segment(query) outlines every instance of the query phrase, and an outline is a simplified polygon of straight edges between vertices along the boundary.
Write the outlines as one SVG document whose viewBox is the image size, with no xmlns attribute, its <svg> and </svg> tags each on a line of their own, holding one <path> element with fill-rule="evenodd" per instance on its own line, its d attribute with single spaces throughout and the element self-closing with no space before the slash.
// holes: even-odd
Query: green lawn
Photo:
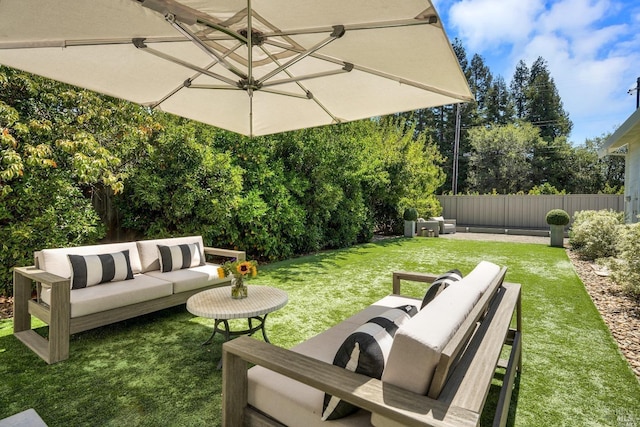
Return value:
<svg viewBox="0 0 640 427">
<path fill-rule="evenodd" d="M 267 325 L 270 339 L 276 345 L 290 347 L 318 333 L 390 292 L 392 270 L 403 270 L 439 273 L 455 267 L 467 274 L 481 259 L 508 266 L 507 281 L 523 283 L 523 372 L 514 395 L 510 424 L 517 426 L 640 426 L 640 384 L 621 354 L 563 250 L 544 245 L 417 238 L 413 239 L 393 239 L 348 249 L 301 257 L 263 267 L 253 283 L 276 286 L 289 292 L 289 304 L 270 316 Z M 182 306 L 121 323 L 74 335 L 71 341 L 71 359 L 49 367 L 11 335 L 11 321 L 0 321 L 0 419 L 33 406 L 49 426 L 220 426 L 221 372 L 214 369 L 221 354 L 221 338 L 205 348 L 200 345 L 209 335 L 213 321 L 193 317 Z M 422 296 L 425 285 L 405 283 L 402 289 L 408 294 Z"/>
</svg>

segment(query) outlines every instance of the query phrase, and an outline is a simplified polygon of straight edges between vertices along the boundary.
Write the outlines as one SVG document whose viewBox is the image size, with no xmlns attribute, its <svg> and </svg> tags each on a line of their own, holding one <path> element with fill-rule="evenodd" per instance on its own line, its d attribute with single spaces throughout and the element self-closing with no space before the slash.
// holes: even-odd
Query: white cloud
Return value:
<svg viewBox="0 0 640 427">
<path fill-rule="evenodd" d="M 500 74 L 510 81 L 517 62 L 522 59 L 529 65 L 540 56 L 546 60 L 567 111 L 575 125 L 571 140 L 581 144 L 584 139 L 612 131 L 632 113 L 635 102 L 626 93 L 630 85 L 634 86 L 640 71 L 637 67 L 640 61 L 640 6 L 633 0 L 552 0 L 546 4 L 536 0 L 462 0 L 452 5 L 449 11 L 449 20 L 470 55 L 477 53 L 485 57 L 494 74 Z M 506 53 L 507 59 L 496 57 L 496 52 Z M 502 64 L 503 69 L 493 68 L 492 63 Z"/>
<path fill-rule="evenodd" d="M 454 4 L 449 11 L 451 22 L 469 49 L 474 51 L 490 44 L 512 43 L 521 40 L 525 40 L 533 30 L 535 26 L 535 16 L 545 8 L 541 0 L 463 0 Z"/>
</svg>

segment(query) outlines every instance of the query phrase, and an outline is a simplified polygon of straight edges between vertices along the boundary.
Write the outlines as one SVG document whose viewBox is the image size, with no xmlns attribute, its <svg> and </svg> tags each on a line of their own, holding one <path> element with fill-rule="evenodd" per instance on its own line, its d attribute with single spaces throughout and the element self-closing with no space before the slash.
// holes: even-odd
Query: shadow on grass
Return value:
<svg viewBox="0 0 640 427">
<path fill-rule="evenodd" d="M 320 274 L 340 267 L 340 262 L 351 261 L 354 256 L 365 257 L 371 252 L 366 249 L 379 249 L 393 247 L 400 247 L 408 239 L 401 237 L 393 237 L 359 245 L 344 249 L 327 250 L 298 257 L 264 266 L 263 268 L 270 272 L 271 277 L 279 281 L 296 282 L 301 282 L 300 276 L 311 274 Z M 299 267 L 304 264 L 305 266 L 304 271 L 300 271 Z"/>
<path fill-rule="evenodd" d="M 0 336 L 0 419 L 33 407 L 49 426 L 102 425 L 131 425 L 142 426 L 173 425 L 220 425 L 221 372 L 215 368 L 222 354 L 222 337 L 216 337 L 209 346 L 201 346 L 213 331 L 205 319 L 194 318 L 183 306 L 161 311 L 111 325 L 76 334 L 71 337 L 70 359 L 49 366 L 12 335 Z M 46 334 L 46 328 L 40 328 L 40 333 Z"/>
</svg>

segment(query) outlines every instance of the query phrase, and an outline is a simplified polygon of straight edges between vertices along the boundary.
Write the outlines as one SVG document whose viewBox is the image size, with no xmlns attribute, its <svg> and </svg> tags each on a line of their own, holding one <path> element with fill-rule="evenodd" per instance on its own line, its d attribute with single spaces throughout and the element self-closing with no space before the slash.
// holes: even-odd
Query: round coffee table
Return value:
<svg viewBox="0 0 640 427">
<path fill-rule="evenodd" d="M 251 335 L 257 331 L 261 331 L 265 341 L 270 343 L 265 330 L 265 323 L 268 314 L 285 306 L 288 301 L 287 293 L 279 289 L 267 286 L 248 285 L 248 297 L 241 299 L 232 299 L 230 287 L 226 286 L 202 291 L 192 296 L 187 300 L 186 307 L 189 312 L 197 316 L 215 319 L 214 329 L 212 335 L 203 345 L 210 343 L 217 333 L 222 333 L 226 342 L 232 337 L 243 335 Z M 248 318 L 248 329 L 232 331 L 227 320 Z M 259 325 L 253 326 L 253 320 L 259 321 Z M 224 328 L 219 327 L 222 323 Z"/>
</svg>

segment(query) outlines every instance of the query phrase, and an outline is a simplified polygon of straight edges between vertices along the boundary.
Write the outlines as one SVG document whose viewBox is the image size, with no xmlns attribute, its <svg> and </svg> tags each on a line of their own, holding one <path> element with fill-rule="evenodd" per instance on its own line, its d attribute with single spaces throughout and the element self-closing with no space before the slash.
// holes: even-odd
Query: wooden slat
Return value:
<svg viewBox="0 0 640 427">
<path fill-rule="evenodd" d="M 63 284 L 69 285 L 69 280 L 51 273 L 41 270 L 33 266 L 28 267 L 18 267 L 14 268 L 14 273 L 17 272 L 22 276 L 36 282 L 41 282 L 52 286 L 65 285 Z"/>
<path fill-rule="evenodd" d="M 51 319 L 50 312 L 50 307 L 40 304 L 33 300 L 29 300 L 28 303 L 29 309 L 29 313 L 42 321 L 47 324 L 49 324 Z"/>
<path fill-rule="evenodd" d="M 246 337 L 241 337 L 223 344 L 223 370 L 223 375 L 241 375 L 234 360 L 234 367 L 225 368 L 225 364 L 233 359 L 234 355 L 245 361 L 262 366 L 347 401 L 357 406 L 406 426 L 476 426 L 479 421 L 479 414 L 468 410 L 431 399 L 382 382 L 309 357 L 256 340 Z M 230 416 L 238 410 L 230 397 L 241 395 L 228 377 L 226 384 L 232 389 L 229 399 L 225 399 L 226 413 Z M 231 423 L 224 423 L 225 426 L 236 426 Z"/>
<path fill-rule="evenodd" d="M 493 427 L 505 427 L 507 420 L 511 397 L 515 380 L 515 375 L 521 360 L 522 341 L 520 332 L 516 332 L 513 342 L 510 356 L 508 360 L 507 365 L 495 414 L 493 423 Z"/>
<path fill-rule="evenodd" d="M 209 247 L 205 247 L 204 250 L 205 254 L 207 254 L 231 258 L 235 258 L 240 261 L 246 260 L 246 251 L 240 251 L 225 249 Z"/>
<path fill-rule="evenodd" d="M 246 407 L 244 414 L 244 425 L 254 427 L 287 427 L 287 426 L 271 418 L 251 407 Z"/>
<path fill-rule="evenodd" d="M 22 342 L 35 353 L 46 362 L 49 363 L 49 343 L 47 339 L 43 337 L 38 334 L 33 330 L 29 329 L 24 331 L 14 333 L 15 337 Z"/>
<path fill-rule="evenodd" d="M 31 328 L 31 318 L 28 309 L 28 302 L 31 296 L 31 290 L 32 282 L 29 278 L 24 276 L 18 269 L 14 269 L 14 282 L 13 321 L 14 333 L 32 329 Z"/>
<path fill-rule="evenodd" d="M 393 282 L 393 294 L 400 295 L 401 293 L 401 280 L 413 281 L 426 283 L 430 283 L 434 281 L 437 276 L 432 274 L 424 273 L 410 272 L 402 271 L 392 272 Z"/>
<path fill-rule="evenodd" d="M 473 337 L 440 395 L 439 400 L 456 406 L 460 406 L 478 412 L 482 410 L 501 352 L 520 294 L 520 286 L 513 284 L 504 284 L 500 291 L 496 296 L 496 300 Z"/>
</svg>

